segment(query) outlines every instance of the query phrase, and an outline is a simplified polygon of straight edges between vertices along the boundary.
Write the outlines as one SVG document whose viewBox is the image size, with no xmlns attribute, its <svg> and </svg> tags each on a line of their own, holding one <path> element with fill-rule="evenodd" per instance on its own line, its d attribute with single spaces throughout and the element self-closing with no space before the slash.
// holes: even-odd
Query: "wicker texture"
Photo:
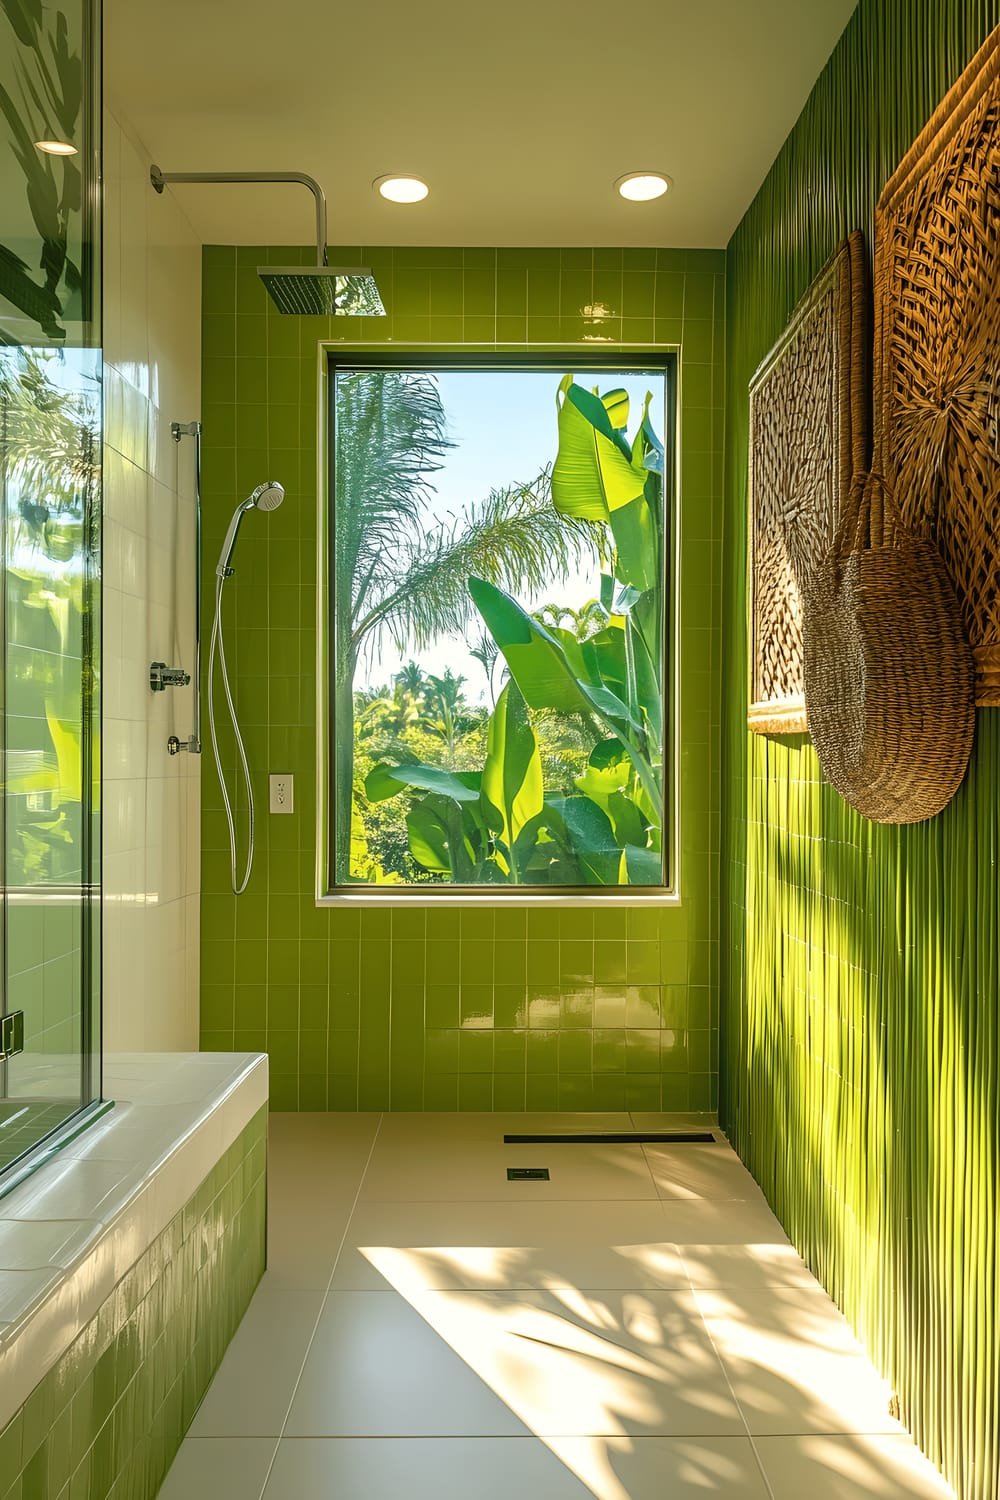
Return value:
<svg viewBox="0 0 1000 1500">
<path fill-rule="evenodd" d="M 870 435 L 868 384 L 869 287 L 862 236 L 857 232 L 842 244 L 797 307 L 781 339 L 758 370 L 750 386 L 749 553 L 750 626 L 752 639 L 749 726 L 760 733 L 801 732 L 807 728 L 802 675 L 802 588 L 817 560 L 828 552 L 854 469 L 867 467 Z"/>
<path fill-rule="evenodd" d="M 977 665 L 976 701 L 984 707 L 1000 704 L 1000 345 L 1000 29 L 994 32 L 939 107 L 883 191 L 876 214 L 876 407 L 879 465 L 900 501 L 904 523 L 938 547 L 957 594 Z"/>
<path fill-rule="evenodd" d="M 974 667 L 956 598 L 940 556 L 929 542 L 906 529 L 879 477 L 857 478 L 834 545 L 804 586 L 804 682 L 811 737 L 825 775 L 847 802 L 875 823 L 914 823 L 937 815 L 951 799 L 965 775 L 974 737 Z"/>
</svg>

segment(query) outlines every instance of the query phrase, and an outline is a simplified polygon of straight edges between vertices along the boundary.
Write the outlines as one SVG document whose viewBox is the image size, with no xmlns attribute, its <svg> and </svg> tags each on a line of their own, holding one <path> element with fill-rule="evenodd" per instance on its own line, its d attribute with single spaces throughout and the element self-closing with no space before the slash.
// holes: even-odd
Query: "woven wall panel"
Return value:
<svg viewBox="0 0 1000 1500">
<path fill-rule="evenodd" d="M 881 466 L 899 499 L 905 522 L 937 544 L 961 602 L 965 626 L 977 660 L 977 703 L 1000 708 L 1000 242 L 1000 33 L 995 31 L 942 102 L 886 186 L 876 213 L 876 285 L 877 299 L 876 392 Z"/>
<path fill-rule="evenodd" d="M 854 467 L 867 467 L 870 423 L 867 386 L 869 317 L 867 267 L 861 235 L 856 233 L 841 245 L 799 304 L 784 332 L 751 381 L 748 499 L 749 611 L 751 640 L 748 724 L 757 733 L 800 733 L 807 728 L 802 676 L 802 589 L 817 559 L 829 550 Z"/>
<path fill-rule="evenodd" d="M 728 248 L 727 505 L 724 553 L 723 897 L 721 1106 L 728 1131 L 787 1229 L 897 1390 L 904 1421 L 964 1500 L 996 1500 L 1000 1492 L 1000 923 L 996 864 L 1000 841 L 1000 715 L 981 710 L 969 776 L 945 812 L 927 823 L 893 828 L 865 822 L 825 784 L 809 741 L 781 741 L 747 732 L 746 480 L 748 465 L 748 383 L 800 298 L 852 224 L 873 235 L 875 203 L 898 162 L 1000 18 L 1000 0 L 861 0 L 802 114 Z M 854 1475 L 856 1494 L 882 1494 L 886 1478 L 873 1466 Z"/>
</svg>

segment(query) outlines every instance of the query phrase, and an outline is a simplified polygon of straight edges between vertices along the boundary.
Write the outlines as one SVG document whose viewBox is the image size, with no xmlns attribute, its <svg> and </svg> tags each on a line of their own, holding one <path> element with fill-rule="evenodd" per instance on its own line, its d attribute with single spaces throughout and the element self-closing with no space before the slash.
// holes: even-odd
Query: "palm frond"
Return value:
<svg viewBox="0 0 1000 1500">
<path fill-rule="evenodd" d="M 551 583 L 565 580 L 584 557 L 596 557 L 596 543 L 589 525 L 556 513 L 550 497 L 550 472 L 547 468 L 531 484 L 495 489 L 464 516 L 441 525 L 397 555 L 395 585 L 355 624 L 355 640 L 387 630 L 398 647 L 424 647 L 442 634 L 465 629 L 474 612 L 467 584 L 472 574 L 517 593 L 534 592 Z"/>
<path fill-rule="evenodd" d="M 337 581 L 350 596 L 356 614 L 390 587 L 398 567 L 400 549 L 415 546 L 422 532 L 422 519 L 434 488 L 429 477 L 441 468 L 445 452 L 451 446 L 437 382 L 431 375 L 402 371 L 366 371 L 338 376 L 336 393 L 335 450 L 336 474 L 334 518 Z"/>
</svg>

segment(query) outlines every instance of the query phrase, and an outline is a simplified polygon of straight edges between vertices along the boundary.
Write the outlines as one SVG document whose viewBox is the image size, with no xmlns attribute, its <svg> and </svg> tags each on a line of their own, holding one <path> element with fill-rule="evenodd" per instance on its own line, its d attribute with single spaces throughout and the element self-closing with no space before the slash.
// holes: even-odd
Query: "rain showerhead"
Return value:
<svg viewBox="0 0 1000 1500">
<path fill-rule="evenodd" d="M 344 316 L 385 316 L 385 309 L 374 277 L 369 267 L 331 267 L 327 265 L 326 198 L 320 185 L 306 174 L 291 172 L 229 173 L 163 173 L 155 164 L 150 171 L 150 180 L 155 190 L 161 194 L 166 183 L 297 183 L 308 187 L 314 197 L 316 209 L 316 266 L 258 267 L 258 274 L 280 313 L 297 315 Z"/>
<path fill-rule="evenodd" d="M 331 316 L 340 315 L 382 316 L 386 313 L 375 280 L 368 268 L 312 267 L 281 267 L 266 266 L 258 268 L 258 274 L 279 311 L 288 314 Z"/>
<path fill-rule="evenodd" d="M 274 511 L 282 504 L 285 494 L 283 486 L 278 481 L 267 481 L 256 487 L 250 496 L 237 507 L 233 515 L 221 550 L 216 572 L 219 579 L 225 579 L 232 571 L 230 564 L 236 540 L 243 517 L 250 509 L 256 508 L 266 512 Z"/>
</svg>

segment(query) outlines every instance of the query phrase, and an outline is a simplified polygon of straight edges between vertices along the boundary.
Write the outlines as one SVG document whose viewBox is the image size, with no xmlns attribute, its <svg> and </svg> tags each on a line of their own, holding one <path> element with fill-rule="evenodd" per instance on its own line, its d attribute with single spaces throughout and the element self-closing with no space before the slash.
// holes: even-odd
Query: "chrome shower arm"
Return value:
<svg viewBox="0 0 1000 1500">
<path fill-rule="evenodd" d="M 276 171 L 268 172 L 195 173 L 164 173 L 155 164 L 150 167 L 150 180 L 153 187 L 158 193 L 162 193 L 166 183 L 207 184 L 299 184 L 308 188 L 313 195 L 315 202 L 317 254 L 317 265 L 324 268 L 327 264 L 327 216 L 326 199 L 323 189 L 315 179 L 305 173 Z"/>
</svg>

